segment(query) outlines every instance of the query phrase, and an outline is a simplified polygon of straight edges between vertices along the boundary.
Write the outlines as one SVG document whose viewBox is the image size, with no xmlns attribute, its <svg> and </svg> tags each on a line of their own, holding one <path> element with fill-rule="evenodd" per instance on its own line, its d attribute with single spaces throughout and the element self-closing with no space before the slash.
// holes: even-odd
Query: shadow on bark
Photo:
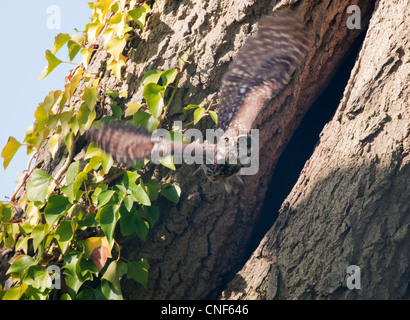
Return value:
<svg viewBox="0 0 410 320">
<path fill-rule="evenodd" d="M 410 295 L 409 287 L 410 275 L 410 235 L 409 231 L 410 219 L 410 164 L 400 168 L 399 162 L 395 168 L 379 168 L 375 162 L 372 166 L 340 169 L 325 177 L 309 188 L 310 192 L 305 194 L 300 193 L 296 205 L 292 206 L 286 201 L 281 208 L 279 217 L 253 255 L 251 262 L 234 278 L 222 296 L 227 299 L 407 299 Z M 347 286 L 348 278 L 347 268 L 351 265 L 357 265 L 360 269 L 360 289 L 349 290 Z M 316 199 L 330 199 L 330 202 L 313 204 Z M 331 189 L 322 187 L 329 185 L 330 180 L 335 187 Z M 248 268 L 253 268 L 251 277 L 246 272 Z M 358 178 L 358 172 L 367 172 Z M 241 274 L 247 274 L 246 280 Z"/>
</svg>

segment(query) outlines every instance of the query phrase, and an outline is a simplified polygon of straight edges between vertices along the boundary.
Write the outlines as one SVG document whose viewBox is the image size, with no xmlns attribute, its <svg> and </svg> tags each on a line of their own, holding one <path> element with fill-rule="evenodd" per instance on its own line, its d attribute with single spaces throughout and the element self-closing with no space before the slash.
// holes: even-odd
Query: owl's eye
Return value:
<svg viewBox="0 0 410 320">
<path fill-rule="evenodd" d="M 229 138 L 227 137 L 225 137 L 225 142 L 229 142 Z"/>
</svg>

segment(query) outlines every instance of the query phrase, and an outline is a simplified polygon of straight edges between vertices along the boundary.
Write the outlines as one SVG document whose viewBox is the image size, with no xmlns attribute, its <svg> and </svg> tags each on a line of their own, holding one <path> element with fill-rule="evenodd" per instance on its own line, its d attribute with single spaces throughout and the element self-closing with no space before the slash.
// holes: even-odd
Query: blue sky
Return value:
<svg viewBox="0 0 410 320">
<path fill-rule="evenodd" d="M 18 3 L 11 1 L 2 1 L 0 12 L 0 66 L 2 74 L 1 79 L 1 88 L 2 96 L 0 102 L 0 153 L 6 143 L 9 136 L 14 136 L 20 143 L 24 140 L 26 128 L 34 122 L 34 113 L 40 101 L 41 103 L 49 92 L 64 88 L 64 78 L 74 66 L 69 64 L 61 64 L 51 74 L 41 81 L 37 80 L 47 63 L 45 59 L 45 50 L 53 48 L 54 38 L 58 33 L 75 33 L 74 27 L 83 31 L 85 26 L 90 20 L 91 12 L 88 6 L 89 1 L 81 0 L 45 0 L 31 1 L 25 0 Z M 26 168 L 29 157 L 26 153 L 26 147 L 22 146 L 5 171 L 3 167 L 3 159 L 0 160 L 0 201 L 7 201 L 6 196 L 10 196 L 17 185 L 15 181 L 18 176 L 17 172 Z M 53 25 L 52 19 L 57 12 L 50 11 L 55 6 L 60 9 L 60 29 L 50 29 L 49 25 Z M 65 46 L 56 55 L 62 60 L 68 60 Z"/>
</svg>

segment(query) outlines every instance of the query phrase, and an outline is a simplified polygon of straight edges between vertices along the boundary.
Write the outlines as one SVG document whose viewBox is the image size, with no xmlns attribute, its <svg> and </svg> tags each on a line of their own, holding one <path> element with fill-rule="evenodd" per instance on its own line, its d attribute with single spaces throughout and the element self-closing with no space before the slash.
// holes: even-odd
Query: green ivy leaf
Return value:
<svg viewBox="0 0 410 320">
<path fill-rule="evenodd" d="M 95 156 L 93 157 L 92 157 L 85 167 L 84 166 L 83 172 L 87 173 L 93 169 L 97 168 L 97 166 L 101 165 L 102 160 L 101 157 L 102 156 Z"/>
<path fill-rule="evenodd" d="M 199 107 L 201 108 L 197 108 L 194 112 L 194 125 L 198 123 L 201 120 L 205 113 L 205 108 Z"/>
<path fill-rule="evenodd" d="M 62 187 L 61 190 L 67 197 L 70 203 L 74 204 L 78 201 L 79 201 L 84 191 L 80 191 L 80 187 L 81 187 L 83 181 L 87 179 L 87 174 L 84 172 L 80 172 L 77 178 L 74 182 Z"/>
<path fill-rule="evenodd" d="M 115 260 L 110 263 L 102 278 L 108 281 L 112 284 L 114 289 L 119 293 L 121 293 L 121 289 L 120 280 L 122 277 L 127 271 L 127 263 L 126 263 L 122 261 L 115 261 Z"/>
<path fill-rule="evenodd" d="M 111 300 L 123 300 L 123 297 L 121 291 L 118 291 L 115 289 L 113 284 L 105 279 L 101 279 L 101 281 L 100 286 L 95 289 L 94 288 L 95 296 L 95 300 L 100 300 L 104 299 Z"/>
<path fill-rule="evenodd" d="M 136 215 L 145 221 L 147 221 L 151 227 L 156 223 L 159 218 L 160 213 L 158 208 L 155 206 L 143 206 L 143 207 L 138 210 L 137 209 Z"/>
<path fill-rule="evenodd" d="M 158 119 L 144 111 L 140 110 L 133 115 L 133 125 L 138 126 L 146 129 L 150 132 L 152 132 L 157 129 L 158 126 L 160 122 Z"/>
<path fill-rule="evenodd" d="M 76 118 L 80 126 L 80 128 L 82 127 L 86 130 L 89 128 L 92 122 L 95 118 L 96 114 L 94 110 L 90 110 L 88 107 L 88 106 L 85 102 L 83 103 L 82 103 L 78 112 L 76 116 Z"/>
<path fill-rule="evenodd" d="M 88 37 L 88 40 L 89 44 L 93 44 L 95 40 L 99 34 L 103 27 L 103 26 L 104 25 L 99 22 L 93 22 L 95 23 L 91 23 L 87 24 L 86 29 Z"/>
<path fill-rule="evenodd" d="M 79 173 L 80 163 L 79 161 L 74 161 L 76 162 L 71 163 L 67 171 L 66 178 L 66 183 L 69 184 L 70 184 L 74 182 L 78 173 Z"/>
<path fill-rule="evenodd" d="M 105 234 L 109 243 L 111 244 L 113 239 L 113 235 L 116 224 L 119 218 L 119 213 L 118 209 L 116 205 L 109 205 L 102 207 L 98 212 L 96 218 L 96 220 L 100 223 L 101 227 Z"/>
<path fill-rule="evenodd" d="M 73 236 L 73 232 L 72 225 L 71 221 L 67 220 L 63 220 L 65 221 L 61 221 L 61 222 L 57 229 L 55 233 L 55 237 L 59 246 L 61 250 L 64 254 Z"/>
<path fill-rule="evenodd" d="M 15 250 L 18 251 L 24 251 L 22 252 L 27 253 L 28 244 L 29 236 L 25 235 L 24 237 L 20 237 L 17 241 L 15 246 Z"/>
<path fill-rule="evenodd" d="M 127 274 L 127 278 L 130 278 L 141 284 L 146 288 L 148 279 L 148 271 L 150 266 L 149 265 L 146 259 L 142 259 L 139 261 L 133 261 L 128 263 L 127 266 L 128 271 Z"/>
<path fill-rule="evenodd" d="M 117 79 L 121 79 L 121 68 L 125 65 L 127 58 L 120 54 L 119 59 L 118 61 L 114 59 L 113 55 L 108 61 L 107 64 L 107 68 L 108 70 L 112 70 Z"/>
<path fill-rule="evenodd" d="M 80 278 L 76 271 L 77 264 L 79 260 L 80 254 L 77 252 L 70 252 L 64 256 L 64 262 L 63 269 L 64 279 L 67 286 L 67 289 L 69 293 L 71 298 L 74 299 L 79 289 L 84 281 L 86 281 Z"/>
<path fill-rule="evenodd" d="M 164 187 L 164 184 L 161 190 L 161 195 L 162 195 L 169 200 L 175 203 L 178 203 L 180 198 L 181 190 L 179 186 L 175 185 L 170 186 L 165 185 Z"/>
<path fill-rule="evenodd" d="M 62 61 L 55 57 L 55 55 L 49 50 L 46 51 L 46 55 L 45 57 L 48 62 L 48 66 L 46 67 L 45 68 L 43 72 L 38 79 L 38 80 L 42 80 L 44 78 L 53 71 L 56 67 L 62 63 Z"/>
<path fill-rule="evenodd" d="M 98 196 L 98 203 L 97 208 L 100 208 L 108 203 L 112 198 L 115 193 L 115 191 L 113 190 L 104 190 L 106 191 L 102 191 Z"/>
<path fill-rule="evenodd" d="M 163 71 L 162 71 L 154 69 L 148 71 L 142 76 L 141 80 L 141 84 L 144 85 L 151 83 L 157 84 L 163 73 Z"/>
<path fill-rule="evenodd" d="M 64 137 L 64 141 L 68 151 L 69 151 L 70 154 L 71 152 L 72 146 L 74 139 L 74 134 L 76 134 L 72 131 L 71 131 Z"/>
<path fill-rule="evenodd" d="M 11 218 L 13 214 L 13 205 L 11 204 L 5 204 L 1 202 L 0 203 L 0 222 L 7 223 L 9 223 Z"/>
<path fill-rule="evenodd" d="M 93 259 L 89 259 L 87 258 L 85 253 L 81 254 L 79 259 L 77 263 L 76 270 L 79 277 L 82 281 L 91 280 L 93 279 L 93 275 L 98 273 L 98 268 L 96 264 L 91 260 Z"/>
<path fill-rule="evenodd" d="M 155 201 L 158 197 L 159 190 L 161 189 L 161 185 L 159 183 L 156 179 L 152 179 L 147 183 L 145 184 L 149 197 L 151 201 Z"/>
<path fill-rule="evenodd" d="M 24 293 L 28 288 L 29 287 L 27 284 L 23 283 L 23 284 L 16 286 L 13 287 L 8 290 L 7 290 L 2 299 L 3 300 L 19 300 Z"/>
<path fill-rule="evenodd" d="M 164 71 L 161 76 L 162 84 L 164 86 L 168 86 L 175 81 L 176 78 L 178 74 L 178 70 L 176 69 L 170 69 L 165 71 Z"/>
<path fill-rule="evenodd" d="M 135 187 L 136 183 L 136 181 L 140 176 L 139 174 L 131 171 L 126 171 L 124 174 L 123 178 L 122 183 L 126 189 L 131 189 Z"/>
<path fill-rule="evenodd" d="M 40 169 L 35 169 L 31 175 L 31 179 L 28 185 L 27 196 L 29 201 L 37 201 L 44 202 L 48 191 L 49 182 L 51 181 L 52 177 L 52 176 Z"/>
<path fill-rule="evenodd" d="M 128 212 L 126 208 L 122 207 L 120 209 L 121 217 L 119 222 L 120 224 L 121 234 L 124 236 L 130 236 L 136 234 L 141 240 L 145 241 L 148 234 L 149 228 L 149 224 L 140 217 L 139 217 L 135 208 L 131 208 Z"/>
<path fill-rule="evenodd" d="M 118 24 L 122 21 L 124 14 L 123 12 L 118 12 L 116 13 L 112 16 L 112 17 L 109 22 L 111 24 Z"/>
<path fill-rule="evenodd" d="M 140 104 L 137 102 L 132 102 L 128 104 L 127 103 L 127 107 L 125 111 L 125 117 L 127 117 L 133 115 L 141 108 L 141 104 Z"/>
<path fill-rule="evenodd" d="M 51 51 L 51 53 L 55 55 L 63 45 L 67 43 L 71 38 L 72 37 L 68 34 L 59 33 L 55 38 L 54 45 Z"/>
<path fill-rule="evenodd" d="M 47 271 L 45 269 L 38 265 L 34 265 L 29 267 L 27 271 L 23 280 L 26 284 L 35 288 L 42 292 L 44 291 L 51 286 L 52 282 L 51 278 Z"/>
<path fill-rule="evenodd" d="M 174 164 L 174 156 L 172 155 L 168 155 L 158 160 L 162 165 L 172 170 L 176 170 L 176 168 Z"/>
<path fill-rule="evenodd" d="M 84 290 L 83 288 L 75 298 L 75 300 L 103 300 L 106 298 L 101 294 L 104 297 L 102 298 L 97 297 L 97 293 L 98 287 L 97 289 L 85 288 Z"/>
<path fill-rule="evenodd" d="M 68 99 L 70 99 L 74 93 L 75 89 L 77 88 L 78 84 L 83 77 L 83 72 L 85 72 L 81 69 L 78 69 L 75 73 L 71 78 L 69 82 L 65 86 L 65 92 L 67 96 Z"/>
<path fill-rule="evenodd" d="M 98 204 L 98 197 L 102 191 L 109 189 L 107 184 L 100 183 L 95 189 L 91 197 L 92 204 L 96 207 Z"/>
<path fill-rule="evenodd" d="M 42 218 L 42 216 L 39 210 L 38 206 L 36 206 L 36 204 L 39 205 L 35 202 L 29 202 L 26 209 L 26 214 L 29 219 L 29 222 L 33 225 L 37 225 L 38 223 Z"/>
<path fill-rule="evenodd" d="M 39 124 L 39 126 L 44 126 L 47 120 L 47 116 L 48 116 L 46 111 L 43 105 L 41 103 L 37 108 L 34 114 L 34 116 L 36 120 Z"/>
<path fill-rule="evenodd" d="M 82 62 L 85 68 L 87 68 L 92 54 L 94 50 L 91 48 L 82 48 L 80 51 L 80 53 L 82 57 Z"/>
<path fill-rule="evenodd" d="M 115 100 L 119 97 L 120 93 L 116 90 L 109 90 L 105 92 L 106 95 Z"/>
<path fill-rule="evenodd" d="M 146 4 L 144 3 L 143 5 L 135 9 L 131 10 L 128 12 L 128 16 L 137 23 L 140 28 L 143 29 L 146 19 L 146 15 L 151 11 L 150 7 Z"/>
<path fill-rule="evenodd" d="M 86 40 L 86 36 L 84 34 L 80 33 L 77 33 L 73 34 L 67 44 L 68 50 L 68 54 L 71 62 L 75 58 L 78 53 L 83 47 Z"/>
<path fill-rule="evenodd" d="M 48 226 L 49 225 L 41 223 L 34 227 L 34 228 L 31 234 L 30 239 L 34 240 L 32 241 L 33 249 L 36 251 L 39 245 L 45 237 L 48 230 Z"/>
<path fill-rule="evenodd" d="M 123 112 L 122 110 L 116 103 L 112 101 L 110 104 L 110 107 L 112 111 L 113 116 L 117 119 L 120 120 L 122 118 Z"/>
<path fill-rule="evenodd" d="M 20 232 L 26 237 L 27 236 L 32 232 L 33 228 L 32 224 L 28 221 L 24 221 L 19 227 Z"/>
<path fill-rule="evenodd" d="M 71 130 L 71 131 L 67 133 L 66 137 L 71 134 L 74 135 L 76 135 L 78 132 L 80 128 L 80 127 L 79 123 L 76 117 L 72 114 L 68 121 L 68 126 Z M 65 141 L 67 146 L 68 146 L 67 141 Z M 70 148 L 67 149 L 70 150 Z"/>
<path fill-rule="evenodd" d="M 129 195 L 125 196 L 124 200 L 124 204 L 127 210 L 130 211 L 131 211 L 131 210 L 133 206 L 134 201 L 134 197 L 132 195 Z"/>
<path fill-rule="evenodd" d="M 2 151 L 1 156 L 4 159 L 3 164 L 4 169 L 6 169 L 14 156 L 16 152 L 17 152 L 21 145 L 14 137 L 9 137 L 7 144 L 5 146 Z"/>
<path fill-rule="evenodd" d="M 146 85 L 145 86 L 143 92 L 143 96 L 147 103 L 147 106 L 154 118 L 159 118 L 160 114 L 161 115 L 164 104 L 164 94 L 165 88 L 154 83 L 150 83 Z"/>
<path fill-rule="evenodd" d="M 209 111 L 209 114 L 215 123 L 216 125 L 218 122 L 218 116 L 216 112 L 214 111 Z"/>
<path fill-rule="evenodd" d="M 51 195 L 48 200 L 48 202 L 45 208 L 44 213 L 45 218 L 47 222 L 51 227 L 57 219 L 58 220 L 69 208 L 68 209 L 69 204 L 71 207 L 71 204 L 68 198 L 63 196 L 57 195 Z"/>
<path fill-rule="evenodd" d="M 54 159 L 56 152 L 57 152 L 61 137 L 61 134 L 53 134 L 49 139 L 49 147 L 52 158 Z"/>
<path fill-rule="evenodd" d="M 106 153 L 103 153 L 101 157 L 101 161 L 103 174 L 107 174 L 114 163 L 113 159 L 111 155 Z"/>
<path fill-rule="evenodd" d="M 86 160 L 96 156 L 101 156 L 103 152 L 93 141 L 89 146 L 86 153 L 84 157 L 84 160 Z"/>
<path fill-rule="evenodd" d="M 123 51 L 125 47 L 127 42 L 125 38 L 118 38 L 114 37 L 116 38 L 110 38 L 107 42 L 107 52 L 111 54 L 116 62 L 120 61 L 120 56 Z"/>
<path fill-rule="evenodd" d="M 13 262 L 10 267 L 7 273 L 16 273 L 21 277 L 25 270 L 29 268 L 30 266 L 35 265 L 38 263 L 31 256 L 25 255 L 19 255 Z"/>
<path fill-rule="evenodd" d="M 84 89 L 84 93 L 82 97 L 83 100 L 90 111 L 94 110 L 94 107 L 98 98 L 98 91 L 96 87 L 87 87 Z"/>
<path fill-rule="evenodd" d="M 190 110 L 199 108 L 204 103 L 199 103 L 201 104 L 190 104 L 187 106 L 183 108 L 183 112 L 186 117 L 186 115 L 187 111 Z"/>
<path fill-rule="evenodd" d="M 9 249 L 13 249 L 15 243 L 19 234 L 19 228 L 18 224 L 14 223 L 13 223 L 3 226 L 4 230 L 7 236 L 4 240 L 4 242 L 5 246 Z M 4 235 L 4 232 L 1 232 L 1 235 Z"/>
<path fill-rule="evenodd" d="M 133 187 L 131 190 L 133 197 L 134 195 L 135 200 L 144 205 L 149 206 L 151 205 L 151 201 L 150 201 L 149 197 L 141 185 L 136 185 L 134 189 Z"/>
</svg>

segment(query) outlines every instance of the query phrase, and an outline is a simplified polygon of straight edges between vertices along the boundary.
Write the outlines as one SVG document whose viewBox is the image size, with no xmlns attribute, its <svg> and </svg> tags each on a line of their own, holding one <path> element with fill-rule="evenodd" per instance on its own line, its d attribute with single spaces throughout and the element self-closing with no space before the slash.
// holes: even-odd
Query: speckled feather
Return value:
<svg viewBox="0 0 410 320">
<path fill-rule="evenodd" d="M 105 123 L 98 127 L 93 128 L 87 131 L 87 138 L 92 141 L 93 141 L 104 151 L 112 155 L 116 162 L 126 164 L 135 164 L 136 162 L 145 158 L 150 158 L 151 152 L 153 148 L 158 142 L 154 141 L 151 141 L 151 134 L 145 129 L 136 127 L 132 125 L 119 122 L 114 122 L 110 123 Z"/>
<path fill-rule="evenodd" d="M 225 131 L 229 128 L 233 121 L 236 128 L 243 131 L 249 132 L 264 103 L 280 91 L 289 81 L 292 74 L 305 52 L 304 36 L 300 22 L 292 11 L 281 11 L 274 15 L 266 17 L 260 22 L 256 35 L 250 37 L 239 51 L 222 81 L 222 87 L 219 94 L 220 102 L 218 117 L 218 127 Z M 235 117 L 241 108 L 253 108 L 258 110 L 241 110 L 241 118 Z"/>
</svg>

